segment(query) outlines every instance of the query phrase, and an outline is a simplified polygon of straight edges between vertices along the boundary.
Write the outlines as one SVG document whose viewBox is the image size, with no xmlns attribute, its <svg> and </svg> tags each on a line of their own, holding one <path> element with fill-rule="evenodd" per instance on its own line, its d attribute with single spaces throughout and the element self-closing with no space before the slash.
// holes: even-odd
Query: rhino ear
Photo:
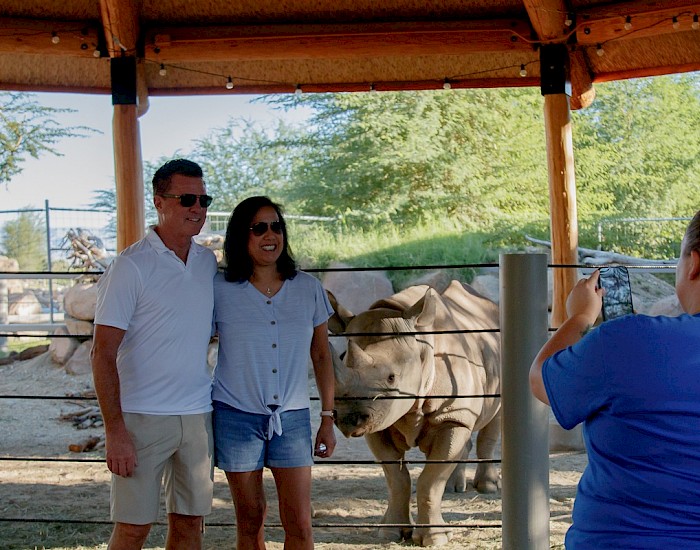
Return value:
<svg viewBox="0 0 700 550">
<path fill-rule="evenodd" d="M 336 298 L 331 291 L 326 290 L 329 300 L 334 311 L 333 315 L 329 318 L 328 323 L 329 330 L 334 334 L 337 334 L 345 332 L 347 326 L 354 316 L 351 312 L 337 302 Z"/>
<path fill-rule="evenodd" d="M 437 293 L 433 288 L 429 288 L 421 299 L 415 304 L 404 311 L 403 316 L 406 319 L 413 319 L 415 324 L 416 328 L 424 328 L 432 325 L 436 316 L 437 304 Z"/>
</svg>

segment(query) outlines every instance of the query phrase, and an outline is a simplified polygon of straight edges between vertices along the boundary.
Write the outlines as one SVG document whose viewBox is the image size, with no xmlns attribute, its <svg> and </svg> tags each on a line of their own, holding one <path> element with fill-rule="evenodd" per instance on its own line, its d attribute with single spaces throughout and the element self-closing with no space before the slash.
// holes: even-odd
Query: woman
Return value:
<svg viewBox="0 0 700 550">
<path fill-rule="evenodd" d="M 573 524 L 566 536 L 566 549 L 632 548 L 637 549 L 700 548 L 700 210 L 690 222 L 681 245 L 681 255 L 676 271 L 676 293 L 685 314 L 677 317 L 630 315 L 606 322 L 590 331 L 600 312 L 603 291 L 597 288 L 598 271 L 574 287 L 567 301 L 568 318 L 539 352 L 530 370 L 530 383 L 534 396 L 550 406 L 559 423 L 568 430 L 583 421 L 589 463 L 580 480 L 573 512 Z"/>
<path fill-rule="evenodd" d="M 271 468 L 277 488 L 281 519 L 285 532 L 285 549 L 313 549 L 310 493 L 312 456 L 331 457 L 336 444 L 334 429 L 334 380 L 327 331 L 327 321 L 333 311 L 320 282 L 309 274 L 298 271 L 287 242 L 287 230 L 280 206 L 262 195 L 243 200 L 234 210 L 228 224 L 224 249 L 227 265 L 224 274 L 218 273 L 214 281 L 216 327 L 219 335 L 219 353 L 213 388 L 215 449 L 216 465 L 226 473 L 236 512 L 238 549 L 264 549 L 264 522 L 267 508 L 263 487 L 263 467 Z M 308 382 L 308 362 L 310 356 L 321 401 L 321 422 L 312 452 Z"/>
</svg>

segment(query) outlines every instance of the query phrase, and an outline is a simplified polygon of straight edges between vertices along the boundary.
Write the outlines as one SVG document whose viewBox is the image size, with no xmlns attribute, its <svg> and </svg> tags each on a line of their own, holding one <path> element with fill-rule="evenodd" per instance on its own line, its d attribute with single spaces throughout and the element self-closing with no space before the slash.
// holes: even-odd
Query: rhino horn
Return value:
<svg viewBox="0 0 700 550">
<path fill-rule="evenodd" d="M 403 318 L 413 320 L 417 328 L 425 328 L 432 325 L 436 317 L 438 294 L 434 289 L 429 288 L 423 297 L 412 306 L 403 311 Z"/>
<path fill-rule="evenodd" d="M 352 313 L 339 303 L 334 295 L 331 291 L 326 290 L 329 300 L 334 311 L 333 315 L 329 318 L 328 323 L 329 330 L 334 334 L 339 334 L 345 332 L 347 326 L 354 317 Z"/>
<path fill-rule="evenodd" d="M 351 366 L 354 369 L 363 369 L 371 367 L 374 363 L 374 358 L 363 350 L 359 345 L 352 341 L 348 341 L 348 356 L 347 364 Z"/>
</svg>

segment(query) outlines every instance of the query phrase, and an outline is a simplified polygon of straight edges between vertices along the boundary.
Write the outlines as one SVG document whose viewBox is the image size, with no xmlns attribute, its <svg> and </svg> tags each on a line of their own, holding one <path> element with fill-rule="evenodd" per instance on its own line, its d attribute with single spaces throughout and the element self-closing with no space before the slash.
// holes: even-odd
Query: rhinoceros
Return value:
<svg viewBox="0 0 700 550">
<path fill-rule="evenodd" d="M 335 313 L 328 322 L 332 334 L 348 333 L 348 348 L 342 360 L 335 359 L 337 426 L 347 438 L 364 436 L 375 458 L 382 461 L 399 461 L 410 448 L 418 447 L 430 461 L 460 460 L 470 452 L 472 432 L 476 433 L 477 458 L 492 459 L 500 434 L 500 401 L 498 397 L 458 397 L 500 393 L 500 339 L 497 332 L 458 333 L 460 329 L 494 329 L 498 327 L 498 306 L 466 285 L 453 280 L 442 294 L 425 285 L 412 286 L 388 298 L 376 302 L 366 311 L 354 316 L 329 294 Z M 446 544 L 451 536 L 449 529 L 435 526 L 443 523 L 441 503 L 447 482 L 456 492 L 467 489 L 466 468 L 452 463 L 427 463 L 416 482 L 417 526 L 413 529 L 388 525 L 379 529 L 380 537 L 389 540 L 413 539 L 414 543 L 425 546 Z M 399 464 L 383 464 L 389 494 L 388 507 L 380 524 L 412 524 L 410 511 L 411 480 L 407 469 Z M 500 485 L 498 470 L 493 463 L 478 463 L 473 483 L 478 492 L 496 493 Z M 406 335 L 401 333 L 421 332 L 443 331 L 452 333 Z M 369 398 L 356 400 L 349 397 Z"/>
</svg>

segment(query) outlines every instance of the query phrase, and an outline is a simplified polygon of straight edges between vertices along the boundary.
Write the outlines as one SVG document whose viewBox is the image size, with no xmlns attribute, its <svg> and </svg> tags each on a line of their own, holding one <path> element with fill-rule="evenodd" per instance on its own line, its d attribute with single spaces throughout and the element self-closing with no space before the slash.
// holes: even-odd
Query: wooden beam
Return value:
<svg viewBox="0 0 700 550">
<path fill-rule="evenodd" d="M 99 42 L 98 38 L 101 31 L 98 24 L 94 21 L 55 21 L 32 19 L 0 18 L 0 53 L 51 55 L 83 57 L 92 57 L 98 46 Z"/>
<path fill-rule="evenodd" d="M 139 4 L 134 0 L 100 0 L 100 9 L 105 36 L 110 56 L 121 55 L 122 53 L 135 56 L 139 53 L 137 50 L 139 34 Z"/>
<path fill-rule="evenodd" d="M 506 20 L 437 22 L 433 23 L 400 22 L 396 23 L 275 25 L 249 26 L 219 26 L 151 29 L 145 34 L 145 54 L 147 59 L 158 62 L 199 61 L 227 61 L 239 59 L 309 59 L 421 55 L 453 55 L 478 52 L 517 51 L 532 51 L 531 29 L 528 23 L 520 20 Z"/>
<path fill-rule="evenodd" d="M 697 32 L 700 41 L 700 32 L 692 29 L 693 16 L 700 13 L 700 2 L 681 0 L 675 1 L 653 2 L 649 0 L 644 1 L 623 3 L 616 6 L 609 6 L 577 12 L 576 40 L 579 45 L 590 45 L 603 44 L 612 40 L 622 40 L 642 38 L 682 32 Z M 678 28 L 674 28 L 673 23 L 674 16 L 678 22 Z M 625 25 L 628 16 L 630 28 L 626 30 Z"/>
<path fill-rule="evenodd" d="M 578 110 L 590 106 L 593 102 L 596 95 L 588 65 L 585 55 L 580 50 L 576 50 L 570 53 L 570 69 L 571 75 L 572 95 L 570 101 L 570 106 L 572 110 Z"/>
</svg>

